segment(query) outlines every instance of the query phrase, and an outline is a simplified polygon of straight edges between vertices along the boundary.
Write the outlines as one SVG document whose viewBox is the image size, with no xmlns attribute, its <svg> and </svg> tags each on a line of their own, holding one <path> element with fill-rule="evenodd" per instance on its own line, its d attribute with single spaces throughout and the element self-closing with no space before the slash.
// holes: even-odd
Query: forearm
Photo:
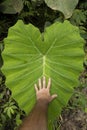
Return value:
<svg viewBox="0 0 87 130">
<path fill-rule="evenodd" d="M 19 129 L 20 130 L 47 130 L 47 114 L 48 104 L 47 106 L 46 102 L 42 101 L 37 101 L 37 102 L 34 108 L 30 114 L 29 116 L 24 119 L 23 123 Z"/>
<path fill-rule="evenodd" d="M 48 105 L 53 99 L 57 97 L 56 93 L 55 95 L 54 93 L 51 97 L 50 92 L 51 79 L 49 78 L 48 84 L 46 88 L 46 81 L 45 77 L 43 77 L 43 81 L 41 83 L 41 79 L 39 79 L 38 86 L 35 84 L 36 96 L 37 102 L 34 108 L 30 114 L 23 122 L 20 128 L 18 129 L 21 130 L 47 130 L 47 115 Z"/>
</svg>

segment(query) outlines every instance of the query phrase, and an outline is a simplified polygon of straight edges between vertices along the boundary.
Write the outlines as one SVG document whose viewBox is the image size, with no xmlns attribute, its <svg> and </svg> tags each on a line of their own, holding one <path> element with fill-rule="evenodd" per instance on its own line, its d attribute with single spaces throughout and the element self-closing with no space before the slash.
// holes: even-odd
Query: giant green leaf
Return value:
<svg viewBox="0 0 87 130">
<path fill-rule="evenodd" d="M 73 12 L 73 11 L 78 3 L 78 0 L 45 0 L 45 1 L 49 7 L 55 10 L 58 10 L 63 13 L 66 19 L 71 17 L 71 16 Z"/>
<path fill-rule="evenodd" d="M 42 35 L 39 30 L 31 24 L 26 25 L 21 21 L 19 20 L 14 26 L 9 29 L 8 36 L 4 41 L 5 43 L 5 48 L 3 52 L 4 65 L 2 69 L 2 70 L 6 76 L 6 83 L 7 85 L 12 91 L 13 96 L 16 100 L 21 108 L 27 112 L 27 113 L 30 112 L 35 102 L 35 95 L 34 84 L 38 82 L 38 79 L 44 76 L 46 76 L 47 81 L 50 76 L 52 80 L 51 94 L 56 93 L 58 94 L 58 98 L 53 101 L 50 105 L 48 112 L 49 118 L 49 122 L 52 122 L 55 118 L 55 117 L 59 115 L 62 109 L 67 103 L 71 96 L 73 92 L 73 88 L 77 86 L 78 86 L 78 78 L 81 71 L 82 71 L 83 65 L 82 66 L 83 60 L 83 46 L 84 40 L 80 37 L 79 30 L 78 28 L 72 25 L 67 21 L 63 23 L 61 23 L 57 22 L 52 25 L 51 26 L 46 28 L 44 34 L 44 39 L 42 39 Z"/>
</svg>

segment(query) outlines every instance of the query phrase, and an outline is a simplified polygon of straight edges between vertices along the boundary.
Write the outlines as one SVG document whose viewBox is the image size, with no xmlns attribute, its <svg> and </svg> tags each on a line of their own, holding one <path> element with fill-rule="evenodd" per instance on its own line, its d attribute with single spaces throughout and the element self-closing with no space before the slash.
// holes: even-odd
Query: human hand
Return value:
<svg viewBox="0 0 87 130">
<path fill-rule="evenodd" d="M 56 95 L 58 94 L 55 94 L 51 95 L 50 92 L 51 83 L 51 79 L 49 78 L 47 86 L 46 85 L 46 79 L 44 76 L 41 82 L 41 79 L 39 79 L 38 83 L 38 87 L 35 83 L 35 87 L 36 93 L 37 101 L 40 100 L 44 101 L 48 104 L 49 103 L 58 96 Z"/>
</svg>

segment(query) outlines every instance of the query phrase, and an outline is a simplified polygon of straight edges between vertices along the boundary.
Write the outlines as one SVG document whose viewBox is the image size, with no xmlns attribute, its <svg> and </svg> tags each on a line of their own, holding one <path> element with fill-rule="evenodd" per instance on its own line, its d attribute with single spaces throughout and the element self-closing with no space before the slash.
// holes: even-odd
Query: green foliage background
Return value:
<svg viewBox="0 0 87 130">
<path fill-rule="evenodd" d="M 8 12 L 7 13 L 2 10 L 8 7 L 5 6 L 5 4 L 3 9 L 3 2 L 6 0 L 1 0 L 0 3 L 0 53 L 2 52 L 3 48 L 3 40 L 7 35 L 9 27 L 10 27 L 16 23 L 18 19 L 22 19 L 26 24 L 31 23 L 40 29 L 41 32 L 43 32 L 45 27 L 46 27 L 57 21 L 63 22 L 65 19 L 65 17 L 62 11 L 52 9 L 47 6 L 44 0 L 22 0 L 23 7 L 23 9 L 21 5 L 20 11 L 17 7 L 14 13 Z M 22 119 L 25 115 L 25 113 L 20 109 L 18 105 L 14 100 L 11 95 L 12 95 L 12 93 L 5 85 L 5 76 L 0 72 L 0 110 L 0 128 L 1 130 L 5 130 L 9 129 L 10 130 L 14 130 L 17 128 L 21 121 L 20 119 Z M 84 39 L 86 40 L 87 38 L 87 1 L 85 0 L 82 1 L 80 0 L 77 5 L 73 11 L 71 16 L 68 17 L 68 20 L 74 25 L 78 26 L 80 29 L 81 34 Z M 0 67 L 2 66 L 3 62 L 1 56 L 0 57 Z M 85 70 L 86 68 L 86 63 L 87 65 L 86 58 L 85 59 Z M 14 8 L 14 5 L 12 8 L 14 9 L 16 6 L 16 4 Z M 85 45 L 85 52 L 87 51 Z M 86 86 L 85 84 L 84 86 Z M 8 9 L 9 11 L 9 8 Z M 86 108 L 85 109 L 86 111 Z"/>
</svg>

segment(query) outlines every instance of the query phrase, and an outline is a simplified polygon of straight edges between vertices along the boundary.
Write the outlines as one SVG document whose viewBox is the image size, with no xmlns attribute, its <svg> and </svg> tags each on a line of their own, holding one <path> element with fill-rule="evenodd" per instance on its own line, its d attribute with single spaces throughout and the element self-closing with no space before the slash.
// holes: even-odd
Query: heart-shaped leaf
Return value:
<svg viewBox="0 0 87 130">
<path fill-rule="evenodd" d="M 47 81 L 50 76 L 52 78 L 52 82 L 51 93 L 56 93 L 58 94 L 58 98 L 53 101 L 50 105 L 48 113 L 49 117 L 49 122 L 54 121 L 55 117 L 59 115 L 62 109 L 67 103 L 71 96 L 73 92 L 73 88 L 77 86 L 78 84 L 78 77 L 83 67 L 82 62 L 83 64 L 83 46 L 84 40 L 80 37 L 79 30 L 78 28 L 72 25 L 67 21 L 63 23 L 61 23 L 57 22 L 52 25 L 51 26 L 46 28 L 44 34 L 44 38 L 42 41 L 42 35 L 38 29 L 32 25 L 31 24 L 27 25 L 26 25 L 21 21 L 19 20 L 14 26 L 9 29 L 8 37 L 4 40 L 5 44 L 5 48 L 3 52 L 4 65 L 2 69 L 4 73 L 6 76 L 6 83 L 7 85 L 12 91 L 13 96 L 19 104 L 20 107 L 28 113 L 29 112 L 30 112 L 35 102 L 35 95 L 34 84 L 37 83 L 38 79 L 44 76 L 46 76 Z"/>
<path fill-rule="evenodd" d="M 61 11 L 64 15 L 66 19 L 71 17 L 71 16 L 73 12 L 73 11 L 78 3 L 78 0 L 45 0 L 45 1 L 49 7 L 55 10 L 57 10 Z"/>
</svg>

